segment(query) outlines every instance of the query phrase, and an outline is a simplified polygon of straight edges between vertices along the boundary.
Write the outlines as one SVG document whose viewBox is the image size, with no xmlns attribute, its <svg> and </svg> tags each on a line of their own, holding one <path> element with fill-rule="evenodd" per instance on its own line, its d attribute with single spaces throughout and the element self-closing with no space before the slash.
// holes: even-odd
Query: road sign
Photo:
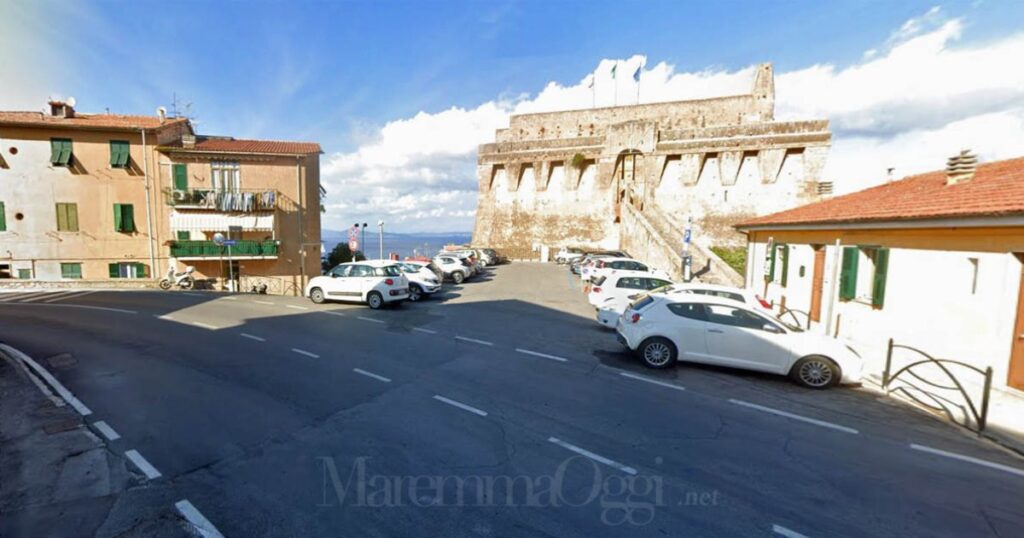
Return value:
<svg viewBox="0 0 1024 538">
<path fill-rule="evenodd" d="M 353 227 L 349 229 L 349 235 L 350 241 L 354 241 L 357 240 L 358 236 L 358 227 L 354 226 Z"/>
<path fill-rule="evenodd" d="M 690 243 L 691 241 L 691 229 L 687 228 L 684 232 L 684 242 L 686 243 Z"/>
<path fill-rule="evenodd" d="M 213 238 L 213 242 L 218 246 L 223 246 L 225 241 L 225 237 L 223 233 L 218 232 L 214 234 Z"/>
<path fill-rule="evenodd" d="M 229 239 L 223 240 L 222 245 L 223 246 L 228 246 L 228 247 L 237 245 L 237 240 Z"/>
<path fill-rule="evenodd" d="M 359 242 L 355 239 L 351 239 L 348 243 L 349 249 L 353 252 L 357 251 L 359 246 Z"/>
</svg>

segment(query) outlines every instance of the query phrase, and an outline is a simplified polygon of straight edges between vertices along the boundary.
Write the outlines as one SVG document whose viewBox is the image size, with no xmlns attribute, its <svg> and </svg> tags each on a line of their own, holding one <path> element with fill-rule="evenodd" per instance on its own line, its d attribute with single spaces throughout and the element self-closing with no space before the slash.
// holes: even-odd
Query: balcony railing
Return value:
<svg viewBox="0 0 1024 538">
<path fill-rule="evenodd" d="M 167 204 L 174 207 L 186 209 L 204 209 L 223 212 L 242 212 L 246 213 L 266 211 L 272 211 L 277 208 L 280 197 L 280 193 L 272 189 L 243 189 L 227 190 L 205 189 L 192 189 L 180 190 L 164 190 Z"/>
<path fill-rule="evenodd" d="M 179 258 L 200 257 L 219 257 L 228 255 L 228 247 L 218 245 L 211 241 L 178 240 L 171 243 L 170 250 L 170 256 Z M 269 257 L 277 257 L 279 248 L 279 242 L 274 240 L 259 241 L 253 240 L 238 240 L 230 248 L 230 254 L 234 257 L 256 256 Z"/>
</svg>

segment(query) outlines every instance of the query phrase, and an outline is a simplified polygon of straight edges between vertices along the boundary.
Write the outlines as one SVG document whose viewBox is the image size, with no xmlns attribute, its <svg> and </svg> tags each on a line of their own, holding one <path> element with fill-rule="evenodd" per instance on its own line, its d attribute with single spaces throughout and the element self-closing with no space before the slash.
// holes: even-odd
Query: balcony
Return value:
<svg viewBox="0 0 1024 538">
<path fill-rule="evenodd" d="M 213 241 L 176 240 L 171 242 L 170 249 L 170 256 L 184 260 L 227 257 L 229 247 L 216 245 Z M 235 244 L 230 247 L 232 258 L 245 259 L 276 259 L 279 251 L 279 242 L 275 240 L 260 241 L 256 240 L 237 240 Z"/>
<path fill-rule="evenodd" d="M 250 213 L 274 211 L 278 207 L 280 193 L 272 189 L 244 189 L 224 190 L 202 189 L 172 190 L 166 189 L 164 192 L 167 205 L 182 209 L 195 209 L 231 213 Z"/>
</svg>

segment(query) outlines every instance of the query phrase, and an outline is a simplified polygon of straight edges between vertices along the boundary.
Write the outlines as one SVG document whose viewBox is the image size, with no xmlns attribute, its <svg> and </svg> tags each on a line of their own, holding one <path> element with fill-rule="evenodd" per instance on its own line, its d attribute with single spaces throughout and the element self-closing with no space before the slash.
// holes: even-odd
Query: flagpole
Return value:
<svg viewBox="0 0 1024 538">
<path fill-rule="evenodd" d="M 613 106 L 617 106 L 617 68 L 618 62 L 616 59 L 615 65 L 612 72 L 613 86 Z"/>
<path fill-rule="evenodd" d="M 591 75 L 590 87 L 592 95 L 592 108 L 596 108 L 596 87 L 595 89 L 596 81 L 596 73 Z"/>
</svg>

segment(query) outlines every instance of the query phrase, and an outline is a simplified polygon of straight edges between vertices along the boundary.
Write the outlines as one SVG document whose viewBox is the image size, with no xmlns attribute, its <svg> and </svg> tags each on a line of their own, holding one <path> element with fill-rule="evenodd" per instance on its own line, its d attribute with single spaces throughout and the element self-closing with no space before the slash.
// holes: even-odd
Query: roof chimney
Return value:
<svg viewBox="0 0 1024 538">
<path fill-rule="evenodd" d="M 51 100 L 47 103 L 50 105 L 51 116 L 61 118 L 72 118 L 75 116 L 74 105 L 75 105 L 74 98 L 70 98 L 66 101 L 58 100 Z"/>
<path fill-rule="evenodd" d="M 191 149 L 195 147 L 196 139 L 195 134 L 186 133 L 181 136 L 182 147 L 187 149 Z"/>
<path fill-rule="evenodd" d="M 959 154 L 949 158 L 947 162 L 946 172 L 947 176 L 946 185 L 952 185 L 969 181 L 974 177 L 978 161 L 977 156 L 970 152 L 970 150 L 964 149 Z"/>
</svg>

